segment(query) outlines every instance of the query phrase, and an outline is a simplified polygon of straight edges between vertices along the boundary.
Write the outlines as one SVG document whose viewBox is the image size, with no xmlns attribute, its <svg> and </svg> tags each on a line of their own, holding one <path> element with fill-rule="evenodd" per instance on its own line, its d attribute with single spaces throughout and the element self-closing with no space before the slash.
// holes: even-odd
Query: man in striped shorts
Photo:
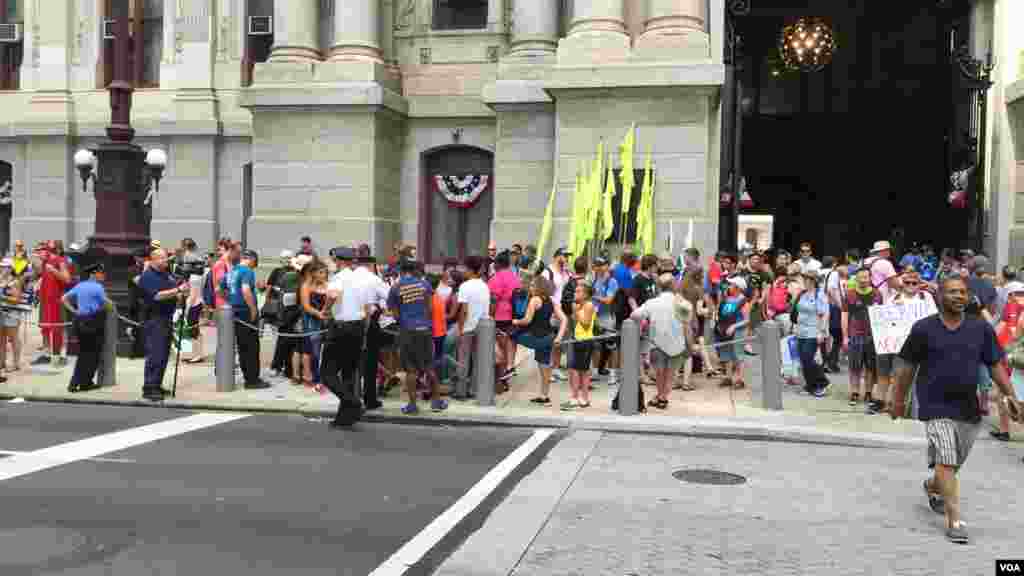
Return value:
<svg viewBox="0 0 1024 576">
<path fill-rule="evenodd" d="M 947 537 L 951 542 L 964 544 L 968 542 L 966 527 L 961 520 L 958 473 L 968 456 L 981 426 L 981 416 L 977 391 L 977 373 L 982 366 L 989 366 L 994 381 L 1003 393 L 1007 410 L 1018 421 L 1021 416 L 1021 407 L 1010 384 L 1008 374 L 1001 361 L 1004 354 L 998 345 L 994 331 L 990 324 L 976 317 L 964 316 L 968 300 L 968 290 L 965 282 L 960 276 L 947 276 L 940 284 L 940 313 L 915 323 L 899 355 L 905 362 L 897 374 L 897 387 L 893 395 L 891 414 L 894 419 L 904 416 L 906 395 L 917 370 L 916 393 L 919 418 L 925 422 L 928 445 L 928 466 L 934 470 L 934 476 L 924 481 L 924 490 L 932 510 L 945 516 Z"/>
</svg>

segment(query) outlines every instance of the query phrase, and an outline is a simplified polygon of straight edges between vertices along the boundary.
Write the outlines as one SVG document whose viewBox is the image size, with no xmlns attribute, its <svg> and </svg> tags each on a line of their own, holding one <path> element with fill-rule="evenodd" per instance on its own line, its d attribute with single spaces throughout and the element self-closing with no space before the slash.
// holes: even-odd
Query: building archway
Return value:
<svg viewBox="0 0 1024 576">
<path fill-rule="evenodd" d="M 6 254 L 10 248 L 10 236 L 13 202 L 13 167 L 10 163 L 0 160 L 0 254 Z"/>
<path fill-rule="evenodd" d="M 493 183 L 494 154 L 487 150 L 465 145 L 450 145 L 423 152 L 421 164 L 422 181 L 421 186 L 418 240 L 419 252 L 425 262 L 438 263 L 450 257 L 462 259 L 469 255 L 484 255 L 490 236 L 490 227 L 494 212 Z M 482 188 L 472 205 L 460 207 L 453 204 L 442 192 L 438 177 L 448 180 L 453 187 L 461 183 L 469 186 L 476 182 L 476 186 Z"/>
</svg>

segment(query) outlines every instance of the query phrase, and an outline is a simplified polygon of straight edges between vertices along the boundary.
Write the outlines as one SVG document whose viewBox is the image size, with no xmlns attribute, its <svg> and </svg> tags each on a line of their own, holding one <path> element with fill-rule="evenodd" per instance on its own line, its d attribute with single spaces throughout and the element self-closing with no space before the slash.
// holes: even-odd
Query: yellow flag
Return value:
<svg viewBox="0 0 1024 576">
<path fill-rule="evenodd" d="M 621 211 L 623 215 L 628 215 L 630 207 L 632 191 L 635 185 L 633 161 L 635 142 L 635 124 L 633 124 L 619 147 L 620 158 L 622 169 L 620 176 L 620 180 L 622 187 L 622 202 Z"/>
<path fill-rule="evenodd" d="M 538 257 L 534 264 L 538 264 L 544 256 L 546 247 L 550 239 L 552 229 L 554 204 L 558 184 L 554 184 L 549 197 L 539 238 L 537 242 L 537 251 Z"/>
<path fill-rule="evenodd" d="M 599 215 L 601 208 L 601 200 L 603 168 L 604 144 L 602 140 L 598 146 L 597 154 L 591 165 L 590 174 L 587 179 L 588 209 L 586 234 L 585 239 L 588 241 L 597 238 L 600 225 Z"/>
<path fill-rule="evenodd" d="M 602 212 L 603 227 L 601 239 L 606 240 L 612 237 L 614 230 L 613 198 L 615 194 L 615 187 L 612 166 L 610 160 L 608 164 Z"/>
<path fill-rule="evenodd" d="M 651 156 L 650 145 L 648 147 L 645 163 L 644 177 L 638 214 L 637 240 L 643 254 L 651 254 L 654 247 L 654 217 L 653 194 L 654 188 L 651 167 Z"/>
</svg>

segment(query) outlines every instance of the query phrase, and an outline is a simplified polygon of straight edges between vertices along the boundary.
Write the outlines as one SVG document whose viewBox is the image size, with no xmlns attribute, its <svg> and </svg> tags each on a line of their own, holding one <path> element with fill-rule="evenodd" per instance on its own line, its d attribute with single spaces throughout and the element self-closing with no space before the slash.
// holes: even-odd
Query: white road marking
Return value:
<svg viewBox="0 0 1024 576">
<path fill-rule="evenodd" d="M 90 458 L 86 460 L 91 461 L 109 463 L 137 463 L 137 460 L 131 459 L 109 458 Z M 31 454 L 31 451 L 20 451 L 0 450 L 0 456 L 18 456 Z"/>
<path fill-rule="evenodd" d="M 556 431 L 552 429 L 539 429 L 532 436 L 493 468 L 464 495 L 372 572 L 368 576 L 400 576 L 419 561 L 461 521 L 472 512 L 532 453 Z"/>
<path fill-rule="evenodd" d="M 73 462 L 94 459 L 104 454 L 113 452 L 245 418 L 249 414 L 200 413 L 193 415 L 174 419 L 70 442 L 26 453 L 15 454 L 9 458 L 0 458 L 0 482 L 9 479 Z"/>
</svg>

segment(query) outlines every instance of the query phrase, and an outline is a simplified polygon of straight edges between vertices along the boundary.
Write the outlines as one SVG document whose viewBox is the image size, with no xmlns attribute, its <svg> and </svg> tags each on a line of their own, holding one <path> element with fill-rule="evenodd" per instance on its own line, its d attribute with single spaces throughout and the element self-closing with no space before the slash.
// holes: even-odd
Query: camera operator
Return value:
<svg viewBox="0 0 1024 576">
<path fill-rule="evenodd" d="M 161 386 L 169 358 L 172 332 L 172 320 L 177 302 L 188 294 L 188 283 L 177 281 L 168 271 L 168 258 L 165 250 L 157 249 L 151 253 L 149 262 L 139 280 L 147 310 L 147 319 L 143 328 L 145 340 L 145 359 L 143 397 L 151 401 L 162 401 L 167 393 Z"/>
<path fill-rule="evenodd" d="M 196 344 L 193 350 L 193 355 L 184 362 L 191 364 L 203 362 L 203 344 L 201 340 L 200 322 L 203 310 L 202 291 L 203 281 L 207 266 L 205 260 L 197 251 L 197 245 L 191 238 L 187 238 L 182 241 L 181 254 L 176 258 L 173 270 L 173 275 L 178 282 L 187 282 L 189 286 L 189 292 L 186 302 L 186 322 L 187 330 L 182 336 L 191 340 Z"/>
</svg>

